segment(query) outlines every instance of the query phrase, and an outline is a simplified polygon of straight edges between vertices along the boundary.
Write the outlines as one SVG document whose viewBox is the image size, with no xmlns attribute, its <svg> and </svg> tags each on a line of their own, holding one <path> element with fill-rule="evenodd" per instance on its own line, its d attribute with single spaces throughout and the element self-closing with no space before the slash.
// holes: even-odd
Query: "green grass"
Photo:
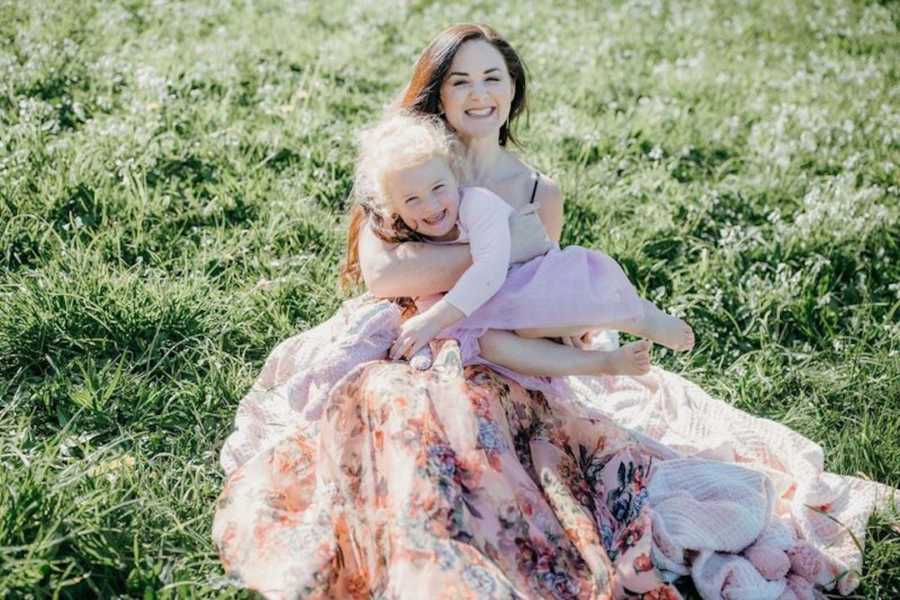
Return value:
<svg viewBox="0 0 900 600">
<path fill-rule="evenodd" d="M 900 485 L 900 170 L 899 4 L 890 2 L 562 2 L 536 5 L 386 1 L 363 8 L 338 0 L 322 3 L 224 0 L 205 2 L 0 0 L 0 596 L 244 597 L 226 585 L 210 540 L 213 503 L 223 482 L 216 457 L 240 400 L 275 342 L 327 317 L 341 301 L 334 287 L 342 248 L 355 130 L 373 119 L 404 83 L 418 50 L 441 28 L 458 20 L 492 22 L 519 49 L 530 69 L 530 114 L 520 131 L 526 158 L 561 183 L 567 202 L 564 242 L 600 247 L 619 260 L 646 296 L 687 316 L 698 334 L 699 348 L 685 357 L 657 352 L 656 359 L 742 409 L 785 423 L 826 447 L 827 469 Z M 890 516 L 878 516 L 869 526 L 860 598 L 900 598 L 900 540 Z"/>
</svg>

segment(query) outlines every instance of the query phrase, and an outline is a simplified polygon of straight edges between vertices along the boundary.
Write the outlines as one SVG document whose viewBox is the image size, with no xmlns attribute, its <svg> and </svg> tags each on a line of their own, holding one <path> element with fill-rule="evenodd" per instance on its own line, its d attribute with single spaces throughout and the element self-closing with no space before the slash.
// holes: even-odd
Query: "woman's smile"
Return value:
<svg viewBox="0 0 900 600">
<path fill-rule="evenodd" d="M 496 111 L 496 107 L 484 107 L 486 108 L 471 109 L 467 109 L 465 112 L 466 115 L 471 118 L 475 118 L 479 119 L 491 117 Z"/>
</svg>

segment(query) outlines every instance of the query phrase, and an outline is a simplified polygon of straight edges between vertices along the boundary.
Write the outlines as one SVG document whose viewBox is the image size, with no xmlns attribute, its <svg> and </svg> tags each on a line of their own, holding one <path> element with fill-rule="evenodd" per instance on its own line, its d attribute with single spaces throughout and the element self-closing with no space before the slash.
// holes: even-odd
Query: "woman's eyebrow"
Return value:
<svg viewBox="0 0 900 600">
<path fill-rule="evenodd" d="M 451 72 L 450 71 L 449 76 L 457 75 L 455 76 L 462 76 L 467 77 L 469 74 L 465 72 Z M 488 74 L 495 71 L 500 71 L 500 67 L 494 67 L 488 69 L 483 72 L 484 74 Z"/>
</svg>

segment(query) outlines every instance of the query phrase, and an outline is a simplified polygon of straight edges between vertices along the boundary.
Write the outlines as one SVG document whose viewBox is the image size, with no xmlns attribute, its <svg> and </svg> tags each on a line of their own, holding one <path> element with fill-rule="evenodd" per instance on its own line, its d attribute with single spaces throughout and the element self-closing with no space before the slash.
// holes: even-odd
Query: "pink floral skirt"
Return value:
<svg viewBox="0 0 900 600">
<path fill-rule="evenodd" d="M 644 450 L 623 428 L 605 426 L 604 419 L 587 419 L 555 410 L 541 394 L 528 393 L 480 366 L 450 377 L 439 369 L 421 373 L 396 363 L 369 363 L 345 378 L 334 391 L 321 422 L 302 427 L 231 474 L 217 506 L 214 536 L 226 571 L 239 584 L 259 591 L 269 598 L 584 598 L 600 598 L 646 593 L 648 598 L 679 598 L 678 592 L 662 580 L 651 562 L 650 513 L 645 484 L 657 458 Z"/>
<path fill-rule="evenodd" d="M 713 400 L 677 376 L 661 371 L 643 381 L 632 378 L 594 379 L 572 390 L 606 404 L 637 429 L 627 429 L 590 404 L 532 392 L 480 365 L 462 369 L 458 346 L 448 341 L 431 371 L 417 372 L 404 363 L 373 361 L 354 368 L 331 389 L 320 418 L 306 421 L 291 403 L 291 380 L 305 365 L 296 361 L 303 336 L 279 345 L 239 411 L 238 426 L 222 453 L 228 476 L 216 508 L 212 535 L 227 575 L 239 586 L 256 590 L 268 598 L 506 599 L 681 598 L 672 582 L 688 575 L 704 598 L 789 600 L 811 594 L 813 584 L 848 594 L 855 586 L 860 556 L 853 540 L 861 537 L 882 485 L 822 473 L 811 442 L 774 423 L 751 417 Z M 776 573 L 757 559 L 769 550 L 786 562 L 798 533 L 833 553 Z M 685 434 L 705 430 L 710 443 L 705 447 Z M 856 535 L 836 526 L 835 521 L 850 523 Z"/>
</svg>

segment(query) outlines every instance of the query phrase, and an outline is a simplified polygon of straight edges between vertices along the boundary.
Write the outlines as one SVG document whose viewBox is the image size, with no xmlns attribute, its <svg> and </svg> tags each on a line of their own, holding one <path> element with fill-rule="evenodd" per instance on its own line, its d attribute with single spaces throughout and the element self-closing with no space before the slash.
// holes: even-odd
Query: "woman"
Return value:
<svg viewBox="0 0 900 600">
<path fill-rule="evenodd" d="M 370 362 L 344 374 L 360 357 L 341 357 L 347 339 L 370 341 L 369 359 L 383 357 L 386 342 L 368 334 L 396 315 L 389 304 L 364 297 L 347 303 L 332 320 L 278 345 L 237 413 L 237 430 L 223 448 L 222 461 L 229 477 L 217 508 L 213 534 L 228 575 L 269 597 L 528 598 L 681 597 L 671 581 L 688 574 L 704 598 L 811 598 L 813 584 L 835 586 L 842 594 L 854 589 L 860 558 L 850 534 L 830 517 L 843 521 L 858 538 L 882 488 L 870 482 L 822 473 L 821 451 L 809 441 L 779 425 L 739 413 L 676 376 L 657 369 L 644 378 L 612 377 L 572 380 L 568 395 L 532 393 L 481 366 L 460 372 L 455 347 L 445 344 L 432 371 L 416 372 L 403 363 Z M 446 30 L 423 52 L 400 105 L 442 116 L 466 144 L 480 184 L 523 211 L 513 227 L 514 248 L 520 260 L 545 249 L 541 221 L 552 239 L 559 240 L 562 210 L 560 192 L 550 179 L 536 175 L 505 148 L 514 122 L 525 104 L 525 72 L 513 49 L 489 27 L 459 26 Z M 448 289 L 469 263 L 468 249 L 408 244 L 392 247 L 367 232 L 361 213 L 352 220 L 346 275 L 361 274 L 372 292 L 381 297 L 426 295 Z M 541 339 L 522 339 L 542 351 L 581 352 Z M 817 554 L 813 545 L 829 543 L 829 556 Z M 545 330 L 543 336 L 575 333 Z"/>
</svg>

